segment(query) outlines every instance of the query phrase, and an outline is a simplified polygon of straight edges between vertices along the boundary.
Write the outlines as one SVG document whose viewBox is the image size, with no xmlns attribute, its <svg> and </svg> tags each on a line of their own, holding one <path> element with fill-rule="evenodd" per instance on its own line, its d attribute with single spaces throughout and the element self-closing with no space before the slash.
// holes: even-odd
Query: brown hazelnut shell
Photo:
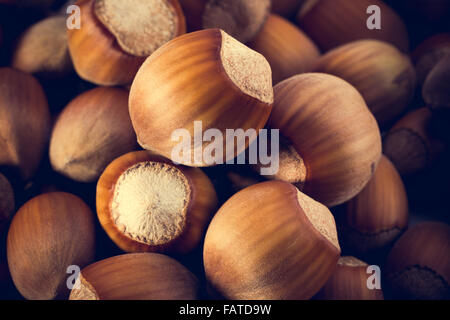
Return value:
<svg viewBox="0 0 450 320">
<path fill-rule="evenodd" d="M 9 181 L 4 175 L 0 173 L 0 232 L 2 231 L 11 219 L 15 209 L 15 202 L 14 191 Z"/>
</svg>

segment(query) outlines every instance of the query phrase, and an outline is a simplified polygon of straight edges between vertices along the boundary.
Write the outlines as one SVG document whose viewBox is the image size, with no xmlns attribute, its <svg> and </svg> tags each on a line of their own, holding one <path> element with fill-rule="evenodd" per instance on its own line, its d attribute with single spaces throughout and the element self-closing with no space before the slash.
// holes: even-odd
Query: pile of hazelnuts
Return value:
<svg viewBox="0 0 450 320">
<path fill-rule="evenodd" d="M 446 199 L 450 196 L 450 25 L 450 0 L 429 1 L 419 0 L 99 0 L 0 0 L 0 299 L 146 300 L 215 299 L 269 300 L 292 299 L 355 300 L 406 299 L 450 299 L 450 214 Z M 248 135 L 237 145 L 217 139 L 230 130 L 279 132 L 279 140 L 268 141 L 278 169 L 268 174 L 266 161 L 249 161 L 251 148 L 267 136 Z M 178 130 L 195 137 L 196 123 L 215 135 L 183 144 L 183 157 L 174 157 L 182 136 L 173 136 Z M 248 160 L 238 165 L 236 158 Z"/>
</svg>

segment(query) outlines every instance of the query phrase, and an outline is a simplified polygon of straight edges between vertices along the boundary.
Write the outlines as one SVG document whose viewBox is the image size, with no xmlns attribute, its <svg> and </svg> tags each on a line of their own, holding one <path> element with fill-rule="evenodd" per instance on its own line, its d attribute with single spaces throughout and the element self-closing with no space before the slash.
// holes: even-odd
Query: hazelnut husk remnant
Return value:
<svg viewBox="0 0 450 320">
<path fill-rule="evenodd" d="M 291 184 L 280 181 L 270 181 L 251 186 L 235 194 L 222 206 L 214 217 L 208 229 L 204 246 L 204 265 L 207 279 L 212 288 L 225 298 L 230 299 L 308 299 L 318 292 L 334 271 L 340 252 L 334 218 L 327 208 L 299 191 Z"/>
<path fill-rule="evenodd" d="M 430 126 L 432 115 L 431 111 L 427 108 L 420 108 L 409 113 L 399 120 L 383 138 L 383 152 L 392 162 L 401 175 L 411 175 L 419 172 L 428 167 L 436 157 L 442 151 L 443 147 L 442 143 L 433 138 L 430 133 Z"/>
<path fill-rule="evenodd" d="M 248 43 L 249 47 L 262 54 L 268 61 L 272 70 L 273 83 L 275 84 L 296 74 L 308 72 L 313 70 L 314 63 L 318 60 L 320 53 L 317 47 L 307 35 L 289 21 L 275 14 L 271 14 L 264 25 L 262 29 L 254 39 Z"/>
<path fill-rule="evenodd" d="M 100 261 L 90 265 L 83 269 L 78 280 L 78 287 L 73 289 L 70 295 L 70 300 L 193 300 L 197 298 L 198 282 L 194 275 L 182 265 L 172 258 L 160 254 L 152 253 L 136 253 L 134 254 L 126 254 L 117 256 Z"/>
<path fill-rule="evenodd" d="M 339 77 L 347 81 L 355 87 L 361 94 L 380 125 L 380 127 L 387 124 L 403 113 L 413 98 L 416 85 L 416 79 L 415 70 L 408 56 L 404 54 L 391 44 L 375 40 L 360 40 L 343 45 L 330 51 L 320 58 L 314 70 L 318 72 L 328 73 Z"/>
<path fill-rule="evenodd" d="M 109 163 L 116 158 L 137 148 L 136 136 L 131 123 L 128 110 L 128 93 L 125 89 L 113 88 L 104 88 L 100 87 L 84 92 L 69 103 L 56 120 L 51 136 L 49 153 L 52 166 L 54 170 L 74 180 L 81 182 L 95 182 Z"/>
<path fill-rule="evenodd" d="M 450 299 L 450 226 L 446 224 L 435 222 L 423 222 L 412 227 L 402 235 L 389 254 L 387 262 L 387 278 L 392 290 L 398 297 L 412 299 Z"/>
<path fill-rule="evenodd" d="M 12 278 L 16 287 L 23 296 L 28 299 L 47 299 L 66 298 L 69 292 L 66 281 L 68 276 L 67 269 L 70 265 L 75 265 L 81 268 L 92 262 L 94 255 L 95 242 L 94 217 L 88 206 L 79 198 L 71 194 L 59 192 L 42 194 L 25 203 L 14 216 L 8 233 L 7 246 L 7 259 Z"/>
<path fill-rule="evenodd" d="M 336 219 L 341 243 L 345 249 L 360 254 L 366 254 L 385 247 L 395 241 L 407 227 L 409 214 L 408 209 L 408 201 L 406 191 L 404 185 L 400 176 L 395 168 L 388 158 L 382 156 L 381 160 L 373 177 L 361 192 L 347 203 L 344 210 Z"/>
<path fill-rule="evenodd" d="M 130 91 L 130 116 L 140 144 L 144 149 L 153 151 L 177 162 L 191 166 L 209 166 L 230 160 L 242 152 L 252 142 L 256 139 L 256 135 L 236 146 L 234 139 L 226 139 L 226 129 L 255 129 L 256 133 L 264 127 L 272 109 L 273 91 L 270 65 L 262 55 L 250 49 L 219 29 L 209 29 L 183 35 L 171 41 L 159 49 L 145 61 L 137 74 Z M 193 141 L 198 138 L 195 128 L 196 122 L 201 124 L 202 133 L 212 128 L 221 133 L 224 138 L 223 157 L 216 155 L 212 160 L 203 158 L 204 151 L 212 143 L 207 141 L 200 143 Z M 183 135 L 183 141 L 174 139 L 173 133 L 185 128 L 191 138 L 186 142 Z M 184 149 L 174 160 L 173 154 L 179 147 L 182 142 Z M 200 153 L 200 159 L 195 155 Z"/>
<path fill-rule="evenodd" d="M 275 86 L 275 104 L 268 123 L 269 128 L 280 129 L 280 133 L 284 138 L 280 142 L 279 171 L 273 176 L 266 176 L 271 179 L 278 179 L 293 183 L 303 192 L 327 206 L 334 206 L 345 202 L 357 195 L 371 178 L 381 157 L 381 138 L 377 123 L 358 91 L 345 81 L 331 75 L 315 73 L 308 73 L 289 78 Z"/>
<path fill-rule="evenodd" d="M 271 0 L 179 0 L 186 16 L 187 27 L 189 32 L 197 31 L 203 29 L 219 28 L 238 40 L 243 43 L 250 41 L 261 29 L 270 11 Z"/>
<path fill-rule="evenodd" d="M 124 85 L 130 83 L 144 60 L 158 48 L 171 39 L 185 33 L 185 22 L 182 10 L 177 0 L 80 0 L 76 2 L 81 11 L 81 29 L 68 29 L 68 40 L 70 53 L 77 73 L 84 79 L 99 85 Z"/>
<path fill-rule="evenodd" d="M 0 68 L 0 151 L 0 166 L 11 166 L 19 169 L 22 179 L 27 180 L 33 176 L 39 165 L 47 144 L 50 130 L 50 113 L 46 97 L 42 88 L 38 81 L 31 75 L 9 68 Z"/>
<path fill-rule="evenodd" d="M 112 240 L 123 250 L 129 252 L 162 252 L 185 253 L 190 252 L 198 246 L 203 236 L 207 226 L 217 206 L 217 196 L 211 181 L 200 169 L 180 166 L 174 164 L 169 160 L 146 151 L 139 151 L 126 154 L 113 161 L 106 169 L 100 178 L 97 187 L 97 212 L 101 225 Z"/>
<path fill-rule="evenodd" d="M 428 75 L 423 86 L 422 90 L 422 94 L 423 98 L 427 105 L 433 109 L 445 109 L 450 110 L 450 54 L 439 61 Z"/>
<path fill-rule="evenodd" d="M 15 200 L 13 188 L 8 180 L 4 175 L 0 173 L 0 231 L 2 231 L 9 222 L 14 212 L 15 208 Z"/>
<path fill-rule="evenodd" d="M 322 300 L 383 300 L 384 298 L 382 290 L 375 288 L 370 289 L 368 286 L 368 279 L 371 274 L 367 272 L 368 264 L 352 256 L 344 256 L 339 259 L 335 271 L 324 286 L 316 296 L 317 299 Z"/>
<path fill-rule="evenodd" d="M 66 17 L 62 16 L 54 16 L 45 19 L 31 26 L 23 33 L 18 42 L 14 51 L 12 59 L 12 65 L 14 68 L 46 78 L 54 78 L 63 77 L 69 74 L 73 69 L 72 63 L 68 49 L 66 28 Z"/>
<path fill-rule="evenodd" d="M 340 45 L 357 40 L 366 39 L 376 39 L 391 43 L 405 53 L 409 51 L 409 37 L 405 24 L 393 9 L 380 0 L 360 0 L 356 1 L 340 0 L 306 0 L 298 13 L 297 20 L 299 25 L 319 46 L 324 52 Z M 370 30 L 367 26 L 367 20 L 370 16 L 366 13 L 368 6 L 377 5 L 381 11 L 381 21 L 382 25 L 381 29 Z"/>
</svg>

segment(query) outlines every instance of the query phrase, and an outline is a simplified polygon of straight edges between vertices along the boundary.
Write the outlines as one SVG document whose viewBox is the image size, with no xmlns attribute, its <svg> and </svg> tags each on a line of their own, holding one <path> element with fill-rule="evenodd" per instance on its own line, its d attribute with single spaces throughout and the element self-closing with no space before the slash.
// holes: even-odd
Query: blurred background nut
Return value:
<svg viewBox="0 0 450 320">
<path fill-rule="evenodd" d="M 47 100 L 40 84 L 35 78 L 28 74 L 9 68 L 0 68 L 0 151 L 0 166 L 11 166 L 19 169 L 21 176 L 24 180 L 31 178 L 37 169 L 47 146 L 50 129 L 50 114 Z"/>
<path fill-rule="evenodd" d="M 15 209 L 15 201 L 13 188 L 8 180 L 4 175 L 0 173 L 0 232 L 3 231 L 6 226 L 12 217 Z"/>
<path fill-rule="evenodd" d="M 202 29 L 217 28 L 221 29 L 241 42 L 245 43 L 253 38 L 259 31 L 262 27 L 270 11 L 270 0 L 179 0 L 183 8 L 186 18 L 188 28 L 188 32 L 198 31 Z"/>
<path fill-rule="evenodd" d="M 432 116 L 431 111 L 427 108 L 420 108 L 409 113 L 397 122 L 383 137 L 383 152 L 392 162 L 401 175 L 411 175 L 419 172 L 429 166 L 442 151 L 444 147 L 442 143 L 430 135 L 430 127 Z"/>
<path fill-rule="evenodd" d="M 69 292 L 66 284 L 67 276 L 67 268 L 72 265 L 83 267 L 92 261 L 94 257 L 95 238 L 94 227 L 94 217 L 91 210 L 80 198 L 68 193 L 55 192 L 41 195 L 30 200 L 22 206 L 13 218 L 8 234 L 7 247 L 8 264 L 14 284 L 23 296 L 28 299 L 62 299 L 67 298 Z"/>
<path fill-rule="evenodd" d="M 368 288 L 368 279 L 371 274 L 367 272 L 368 264 L 352 256 L 346 256 L 339 258 L 336 269 L 324 286 L 315 297 L 316 299 L 323 300 L 383 300 L 384 298 L 382 290 L 375 288 L 372 289 Z"/>
<path fill-rule="evenodd" d="M 168 158 L 189 166 L 211 166 L 218 163 L 224 163 L 241 153 L 257 136 L 247 140 L 236 147 L 233 139 L 224 139 L 223 156 L 216 155 L 213 160 L 203 158 L 203 151 L 211 142 L 192 143 L 183 139 L 183 150 L 173 157 L 181 142 L 173 138 L 173 133 L 185 128 L 191 138 L 196 135 L 194 122 L 201 122 L 203 132 L 209 129 L 217 130 L 226 138 L 226 129 L 253 129 L 257 132 L 264 127 L 272 109 L 273 99 L 273 90 L 270 65 L 262 55 L 249 48 L 219 29 L 208 29 L 180 36 L 158 50 L 148 58 L 139 71 L 131 87 L 129 105 L 132 122 L 140 145 L 145 149 L 154 151 Z M 202 155 L 201 159 L 195 156 L 198 152 Z"/>
<path fill-rule="evenodd" d="M 427 105 L 433 109 L 445 109 L 450 110 L 450 52 L 446 57 L 442 58 L 435 66 L 428 75 L 426 79 L 422 90 L 422 94 L 423 98 Z"/>
<path fill-rule="evenodd" d="M 80 277 L 79 288 L 74 288 L 70 295 L 70 300 L 195 300 L 197 296 L 198 286 L 198 282 L 195 276 L 181 264 L 169 257 L 160 254 L 152 253 L 137 253 L 135 254 L 125 254 L 102 260 L 88 266 L 81 271 Z"/>
<path fill-rule="evenodd" d="M 249 47 L 262 54 L 268 61 L 272 70 L 273 83 L 275 84 L 294 75 L 307 72 L 312 70 L 315 62 L 319 59 L 320 53 L 317 47 L 307 35 L 286 19 L 274 14 L 270 14 L 262 29 L 252 41 L 248 43 Z"/>
<path fill-rule="evenodd" d="M 113 161 L 106 169 L 100 178 L 97 187 L 97 209 L 98 217 L 102 226 L 111 239 L 123 250 L 129 252 L 159 252 L 186 253 L 191 251 L 198 246 L 205 232 L 207 226 L 217 206 L 217 196 L 211 181 L 200 169 L 174 165 L 170 160 L 146 151 L 139 151 L 126 154 Z"/>
<path fill-rule="evenodd" d="M 334 206 L 345 202 L 357 195 L 371 178 L 381 157 L 381 138 L 377 123 L 358 91 L 345 81 L 332 75 L 316 73 L 308 73 L 289 78 L 275 86 L 275 97 L 274 108 L 267 125 L 274 129 L 280 129 L 280 133 L 284 138 L 280 144 L 280 162 L 278 172 L 273 176 L 267 176 L 267 178 L 287 181 L 295 184 L 301 191 L 327 206 Z"/>
<path fill-rule="evenodd" d="M 388 6 L 382 0 L 360 0 L 356 1 L 340 0 L 307 0 L 302 6 L 298 14 L 297 19 L 299 25 L 319 46 L 322 50 L 327 51 L 335 47 L 352 41 L 364 39 L 376 39 L 388 42 L 394 45 L 404 52 L 409 52 L 409 39 L 407 30 L 405 25 L 397 13 Z M 368 7 L 372 5 L 376 5 L 381 8 L 382 18 L 382 28 L 373 30 L 367 29 L 367 20 L 369 16 L 366 12 Z"/>
<path fill-rule="evenodd" d="M 81 78 L 99 85 L 124 85 L 131 82 L 143 61 L 158 48 L 173 38 L 185 33 L 185 22 L 183 12 L 177 0 L 138 0 L 134 1 L 114 0 L 80 0 L 75 3 L 81 8 L 81 29 L 68 29 L 68 36 L 69 48 L 75 69 Z M 121 11 L 120 15 L 114 14 Z"/>
<path fill-rule="evenodd" d="M 416 69 L 419 84 L 422 85 L 430 72 L 436 65 L 441 59 L 448 55 L 450 56 L 450 33 L 442 33 L 428 38 L 424 41 L 413 51 L 412 56 Z"/>
<path fill-rule="evenodd" d="M 130 119 L 128 109 L 128 91 L 117 88 L 104 88 L 100 87 L 84 92 L 69 103 L 56 120 L 51 137 L 49 154 L 51 163 L 54 170 L 74 180 L 81 182 L 95 182 L 109 163 L 120 155 L 137 149 L 136 137 Z"/>
<path fill-rule="evenodd" d="M 346 203 L 344 211 L 337 215 L 336 219 L 341 243 L 344 249 L 359 254 L 366 254 L 372 251 L 383 248 L 395 241 L 407 227 L 409 214 L 408 209 L 408 201 L 406 191 L 400 176 L 391 162 L 383 155 L 373 177 L 361 192 L 357 196 Z"/>
<path fill-rule="evenodd" d="M 355 87 L 361 94 L 380 125 L 381 126 L 385 125 L 403 113 L 414 96 L 416 84 L 416 80 L 415 71 L 408 56 L 399 51 L 397 48 L 387 43 L 375 40 L 360 40 L 335 48 L 324 55 L 316 64 L 315 71 L 332 74 L 341 78 L 347 81 Z"/>
<path fill-rule="evenodd" d="M 306 0 L 272 0 L 272 5 L 271 9 L 273 13 L 283 16 L 287 18 L 293 18 L 298 11 L 300 7 L 305 1 Z"/>
<path fill-rule="evenodd" d="M 280 181 L 270 181 L 251 186 L 235 194 L 222 206 L 214 217 L 208 229 L 205 240 L 203 253 L 206 276 L 211 287 L 227 299 L 308 299 L 318 292 L 334 271 L 340 252 L 334 218 L 327 208 L 299 191 L 291 184 Z"/>
<path fill-rule="evenodd" d="M 450 299 L 450 226 L 446 224 L 435 222 L 423 222 L 409 229 L 397 242 L 389 254 L 387 264 L 387 278 L 392 290 L 398 298 L 421 299 Z"/>
<path fill-rule="evenodd" d="M 72 63 L 68 49 L 66 27 L 66 16 L 55 16 L 44 19 L 28 28 L 21 36 L 13 53 L 12 64 L 14 68 L 46 78 L 58 78 L 68 75 L 73 69 Z"/>
</svg>

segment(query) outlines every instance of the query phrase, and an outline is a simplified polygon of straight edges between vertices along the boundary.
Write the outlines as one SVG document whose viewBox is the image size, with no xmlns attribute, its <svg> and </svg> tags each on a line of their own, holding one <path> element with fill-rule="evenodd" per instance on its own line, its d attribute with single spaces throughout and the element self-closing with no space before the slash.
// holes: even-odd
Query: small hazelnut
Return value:
<svg viewBox="0 0 450 320">
<path fill-rule="evenodd" d="M 433 109 L 445 109 L 450 110 L 450 52 L 446 57 L 442 58 L 429 73 L 426 79 L 422 89 L 422 94 L 423 98 L 427 105 Z"/>
<path fill-rule="evenodd" d="M 136 136 L 131 123 L 128 110 L 128 91 L 117 88 L 103 88 L 99 87 L 85 92 L 77 97 L 69 103 L 56 120 L 51 136 L 49 153 L 50 161 L 54 170 L 74 180 L 81 182 L 95 182 L 109 163 L 116 158 L 137 148 Z"/>
<path fill-rule="evenodd" d="M 57 192 L 44 194 L 31 199 L 22 206 L 13 218 L 8 234 L 7 245 L 7 259 L 12 278 L 16 287 L 26 299 L 45 299 L 66 298 L 69 292 L 66 284 L 67 274 L 67 268 L 72 265 L 83 267 L 92 261 L 94 257 L 94 217 L 90 209 L 80 198 L 68 193 Z"/>
<path fill-rule="evenodd" d="M 131 119 L 140 145 L 145 149 L 150 150 L 183 164 L 193 166 L 209 166 L 216 163 L 208 163 L 203 157 L 197 160 L 194 156 L 211 142 L 191 143 L 188 147 L 191 156 L 187 160 L 185 153 L 182 159 L 172 159 L 172 152 L 180 143 L 173 140 L 172 136 L 175 130 L 184 129 L 188 131 L 191 137 L 196 137 L 194 121 L 201 122 L 203 131 L 213 128 L 220 131 L 225 138 L 226 129 L 254 129 L 258 132 L 266 123 L 272 109 L 273 91 L 270 65 L 262 55 L 250 49 L 219 29 L 208 29 L 187 34 L 170 41 L 147 59 L 138 72 L 131 88 L 129 102 Z M 232 159 L 243 151 L 256 138 L 246 139 L 245 144 L 235 146 L 234 141 L 224 142 L 223 162 Z"/>
<path fill-rule="evenodd" d="M 430 133 L 430 125 L 432 117 L 431 111 L 427 108 L 420 108 L 409 113 L 397 122 L 383 138 L 383 152 L 392 162 L 401 175 L 411 175 L 419 172 L 429 166 L 436 157 L 443 149 L 442 143 L 434 139 Z"/>
<path fill-rule="evenodd" d="M 251 186 L 235 194 L 222 206 L 214 217 L 208 229 L 205 240 L 203 253 L 206 276 L 211 287 L 226 299 L 308 299 L 318 292 L 332 274 L 336 266 L 340 253 L 335 223 L 332 215 L 326 207 L 300 192 L 291 184 L 280 181 L 270 181 Z"/>
<path fill-rule="evenodd" d="M 367 273 L 368 264 L 352 256 L 345 256 L 340 258 L 339 258 L 336 269 L 324 286 L 316 296 L 317 299 L 322 300 L 384 300 L 382 289 L 368 289 L 367 279 L 371 275 Z"/>
<path fill-rule="evenodd" d="M 326 53 L 317 63 L 314 71 L 335 75 L 349 82 L 360 92 L 368 106 L 381 126 L 386 125 L 404 112 L 414 96 L 416 84 L 416 77 L 414 68 L 409 57 L 390 44 L 376 40 L 360 40 L 340 46 Z"/>
<path fill-rule="evenodd" d="M 219 28 L 223 30 L 241 42 L 244 43 L 250 40 L 259 32 L 265 21 L 270 11 L 271 0 L 179 0 L 186 16 L 187 27 L 189 32 L 197 31 L 203 29 Z"/>
<path fill-rule="evenodd" d="M 361 192 L 347 203 L 343 212 L 336 217 L 340 239 L 344 249 L 353 251 L 359 254 L 365 254 L 372 251 L 383 248 L 395 241 L 407 227 L 409 214 L 408 209 L 408 201 L 406 191 L 400 176 L 391 162 L 383 155 L 373 177 Z"/>
<path fill-rule="evenodd" d="M 342 0 L 306 0 L 299 12 L 297 18 L 298 24 L 319 46 L 324 52 L 340 45 L 357 40 L 366 39 L 376 39 L 391 43 L 405 53 L 409 51 L 409 37 L 405 24 L 393 9 L 380 0 L 360 0 L 356 1 Z M 367 26 L 367 18 L 368 20 L 367 8 L 372 5 L 376 5 L 381 9 L 382 29 L 370 30 Z"/>
<path fill-rule="evenodd" d="M 70 53 L 77 73 L 84 79 L 99 85 L 124 85 L 131 82 L 143 61 L 159 47 L 171 39 L 185 33 L 185 22 L 183 12 L 177 0 L 80 0 L 75 3 L 79 6 L 81 13 L 81 29 L 68 29 L 68 40 Z"/>
<path fill-rule="evenodd" d="M 137 253 L 133 254 L 125 254 L 102 260 L 88 266 L 81 271 L 78 283 L 78 288 L 74 287 L 70 295 L 70 300 L 193 300 L 197 298 L 198 282 L 194 275 L 182 265 L 172 258 L 160 254 L 152 253 Z"/>
<path fill-rule="evenodd" d="M 66 18 L 63 16 L 54 16 L 45 19 L 29 27 L 22 35 L 19 40 L 13 53 L 12 64 L 14 68 L 46 78 L 56 78 L 63 77 L 69 74 L 73 69 L 72 63 L 68 49 L 66 27 Z"/>
<path fill-rule="evenodd" d="M 9 222 L 12 217 L 14 213 L 15 207 L 15 200 L 13 188 L 8 180 L 4 175 L 0 173 L 0 231 L 2 231 Z"/>
<path fill-rule="evenodd" d="M 199 168 L 192 168 L 175 165 L 169 160 L 146 151 L 138 151 L 126 154 L 113 161 L 105 170 L 99 180 L 97 187 L 97 212 L 101 224 L 110 238 L 123 250 L 129 252 L 163 252 L 186 253 L 191 251 L 199 245 L 207 226 L 217 206 L 217 195 L 209 178 Z"/>
<path fill-rule="evenodd" d="M 271 14 L 261 30 L 252 41 L 248 43 L 249 47 L 262 54 L 268 61 L 272 70 L 273 83 L 275 84 L 292 76 L 298 74 L 308 72 L 313 70 L 314 63 L 318 60 L 320 53 L 317 47 L 307 35 L 289 21 L 277 15 Z"/>
<path fill-rule="evenodd" d="M 0 68 L 0 151 L 0 166 L 11 166 L 19 169 L 22 179 L 27 180 L 33 176 L 39 165 L 47 144 L 50 131 L 50 113 L 46 97 L 40 84 L 33 76 L 10 68 Z"/>
<path fill-rule="evenodd" d="M 423 222 L 412 227 L 402 235 L 389 254 L 387 262 L 387 278 L 393 292 L 397 297 L 413 299 L 450 299 L 450 226 L 446 224 L 435 222 Z"/>
</svg>

